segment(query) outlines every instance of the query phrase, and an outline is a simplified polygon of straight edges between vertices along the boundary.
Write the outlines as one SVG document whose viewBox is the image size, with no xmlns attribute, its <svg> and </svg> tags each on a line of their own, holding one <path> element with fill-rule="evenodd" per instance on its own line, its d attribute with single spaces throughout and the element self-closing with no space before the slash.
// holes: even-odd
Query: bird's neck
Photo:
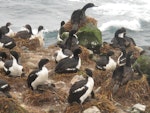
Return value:
<svg viewBox="0 0 150 113">
<path fill-rule="evenodd" d="M 13 58 L 13 62 L 16 63 L 18 63 L 18 58 L 17 60 L 14 56 Z"/>
</svg>

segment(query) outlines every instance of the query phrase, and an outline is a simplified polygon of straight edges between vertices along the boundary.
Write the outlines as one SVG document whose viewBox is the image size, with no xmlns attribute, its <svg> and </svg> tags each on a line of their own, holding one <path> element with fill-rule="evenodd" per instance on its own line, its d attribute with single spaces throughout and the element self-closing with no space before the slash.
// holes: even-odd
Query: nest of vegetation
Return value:
<svg viewBox="0 0 150 113">
<path fill-rule="evenodd" d="M 89 101 L 84 103 L 83 106 L 83 110 L 84 110 L 92 106 L 96 106 L 97 107 L 100 109 L 101 113 L 112 113 L 117 111 L 117 109 L 113 103 L 113 102 L 108 99 L 105 95 L 96 95 L 96 99 L 90 100 Z M 65 112 L 63 113 L 80 113 L 82 110 L 81 105 L 76 103 L 74 103 L 74 105 L 66 107 Z"/>
<path fill-rule="evenodd" d="M 56 103 L 63 104 L 61 103 L 65 103 L 66 99 L 66 96 L 67 94 L 61 90 L 58 90 L 52 87 L 48 87 L 46 84 L 46 86 L 42 86 L 42 91 L 39 92 L 35 91 L 31 91 L 30 89 L 25 92 L 24 91 L 23 97 L 23 101 L 27 104 L 29 104 L 35 106 L 51 105 Z"/>
<path fill-rule="evenodd" d="M 96 26 L 97 26 L 97 20 L 94 19 L 94 18 L 86 16 L 86 21 L 82 24 L 79 25 L 78 29 L 84 26 L 85 26 L 86 23 L 91 23 Z M 65 23 L 64 27 L 65 31 L 69 31 L 68 32 L 72 29 L 72 26 L 71 21 L 67 21 L 69 22 Z"/>
<path fill-rule="evenodd" d="M 115 96 L 115 97 L 119 97 L 120 99 L 122 98 L 126 99 L 125 98 L 129 100 L 133 100 L 131 101 L 137 103 L 137 102 L 142 103 L 148 100 L 150 100 L 150 88 L 146 78 L 147 77 L 143 75 L 143 77 L 141 79 L 137 80 L 129 81 L 127 84 L 127 85 L 120 87 L 119 91 L 118 92 Z"/>
<path fill-rule="evenodd" d="M 27 111 L 20 106 L 19 105 L 17 102 L 12 99 L 3 97 L 0 96 L 0 113 L 28 113 L 28 111 Z"/>
<path fill-rule="evenodd" d="M 31 40 L 27 39 L 17 38 L 19 37 L 13 37 L 14 41 L 15 39 L 16 45 L 18 48 L 22 48 L 23 46 L 29 49 L 30 50 L 35 50 L 40 47 L 40 43 L 38 39 L 36 38 Z"/>
</svg>

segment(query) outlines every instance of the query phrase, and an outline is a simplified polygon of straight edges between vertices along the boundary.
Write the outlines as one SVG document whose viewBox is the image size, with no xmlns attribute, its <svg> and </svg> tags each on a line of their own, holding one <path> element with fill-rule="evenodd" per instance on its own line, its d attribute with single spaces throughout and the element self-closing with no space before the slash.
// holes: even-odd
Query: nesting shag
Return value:
<svg viewBox="0 0 150 113">
<path fill-rule="evenodd" d="M 79 56 L 80 53 L 82 52 L 80 48 L 76 48 L 78 49 L 75 49 L 73 53 L 73 57 L 72 58 L 68 57 L 67 57 L 63 59 L 58 62 L 55 68 L 55 72 L 58 73 L 72 73 L 76 72 L 80 69 L 81 65 L 81 60 Z"/>
<path fill-rule="evenodd" d="M 71 24 L 73 25 L 72 29 L 77 30 L 79 25 L 79 24 L 84 23 L 85 23 L 86 17 L 85 12 L 87 9 L 95 6 L 93 3 L 89 3 L 87 4 L 81 9 L 76 10 L 72 13 L 71 18 Z"/>
<path fill-rule="evenodd" d="M 107 54 L 100 56 L 100 59 L 96 61 L 96 68 L 97 68 L 104 71 L 107 70 L 113 70 L 111 71 L 115 70 L 117 64 L 116 63 L 111 57 L 114 53 L 113 51 L 109 51 Z"/>
<path fill-rule="evenodd" d="M 61 21 L 60 26 L 60 28 L 58 32 L 57 39 L 58 41 L 62 42 L 63 40 L 61 37 L 62 33 L 65 32 L 65 28 L 63 26 L 65 23 L 65 21 Z"/>
<path fill-rule="evenodd" d="M 9 22 L 7 22 L 5 26 L 3 26 L 0 28 L 2 32 L 2 34 L 8 36 L 9 37 L 13 37 L 14 36 L 14 32 L 13 31 L 10 27 L 12 24 Z"/>
<path fill-rule="evenodd" d="M 73 52 L 70 50 L 66 48 L 64 44 L 58 44 L 60 48 L 60 49 L 56 51 L 54 55 L 56 63 L 58 63 L 60 60 L 65 58 L 68 57 L 72 58 L 73 56 Z"/>
<path fill-rule="evenodd" d="M 2 34 L 2 30 L 0 28 L 0 48 L 2 48 L 13 49 L 16 45 L 15 41 L 14 40 L 14 39 Z"/>
<path fill-rule="evenodd" d="M 68 102 L 71 104 L 74 102 L 76 102 L 82 105 L 89 96 L 91 95 L 93 99 L 95 97 L 94 94 L 93 89 L 94 85 L 94 81 L 92 77 L 93 74 L 91 70 L 87 68 L 88 69 L 85 69 L 87 76 L 88 77 L 84 80 L 81 80 L 77 82 L 76 82 L 72 85 L 70 89 L 68 98 Z"/>
<path fill-rule="evenodd" d="M 15 51 L 10 51 L 10 54 L 12 58 L 12 60 L 6 60 L 4 66 L 4 70 L 6 74 L 6 75 L 14 77 L 21 76 L 25 75 L 24 74 L 23 66 L 19 64 L 19 60 L 18 62 L 19 58 L 19 56 L 17 52 Z"/>
<path fill-rule="evenodd" d="M 41 59 L 38 64 L 38 69 L 31 72 L 28 77 L 27 80 L 28 87 L 32 89 L 33 90 L 37 90 L 39 85 L 43 85 L 48 79 L 48 69 L 44 66 L 50 61 L 47 59 Z"/>
<path fill-rule="evenodd" d="M 25 27 L 25 30 L 17 32 L 15 37 L 24 39 L 31 38 L 33 35 L 31 26 L 28 24 L 27 24 L 23 27 Z"/>
<path fill-rule="evenodd" d="M 131 51 L 129 51 L 126 56 L 126 61 L 125 65 L 120 66 L 115 69 L 112 76 L 112 80 L 114 81 L 113 93 L 116 93 L 118 89 L 120 86 L 125 84 L 130 80 L 132 79 L 134 72 L 131 66 L 132 65 L 132 61 L 131 57 L 133 54 L 133 52 Z"/>
</svg>

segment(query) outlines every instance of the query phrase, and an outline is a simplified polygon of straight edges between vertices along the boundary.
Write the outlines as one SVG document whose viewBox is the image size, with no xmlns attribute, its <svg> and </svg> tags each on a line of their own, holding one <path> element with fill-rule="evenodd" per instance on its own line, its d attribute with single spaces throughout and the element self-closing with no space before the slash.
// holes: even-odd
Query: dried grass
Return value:
<svg viewBox="0 0 150 113">
<path fill-rule="evenodd" d="M 0 97 L 0 113 L 28 113 L 28 111 L 27 111 L 20 106 L 19 105 L 16 101 L 12 100 L 14 99 Z"/>
</svg>

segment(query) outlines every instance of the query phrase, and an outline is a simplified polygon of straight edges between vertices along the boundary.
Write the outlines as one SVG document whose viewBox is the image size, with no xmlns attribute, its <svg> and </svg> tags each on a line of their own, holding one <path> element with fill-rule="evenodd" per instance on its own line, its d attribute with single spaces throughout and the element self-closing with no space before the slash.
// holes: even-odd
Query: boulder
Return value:
<svg viewBox="0 0 150 113">
<path fill-rule="evenodd" d="M 79 44 L 87 48 L 92 50 L 96 48 L 97 47 L 99 47 L 99 49 L 102 44 L 102 38 L 101 31 L 94 25 L 90 23 L 89 23 L 79 29 L 77 33 L 78 38 L 79 42 Z"/>
<path fill-rule="evenodd" d="M 141 55 L 141 57 L 140 55 L 134 64 L 134 67 L 137 63 L 140 67 L 141 71 L 145 74 L 146 74 L 150 75 L 150 57 L 147 55 Z"/>
<path fill-rule="evenodd" d="M 147 55 L 142 55 L 139 57 L 138 58 L 135 63 L 134 66 L 137 64 L 141 66 L 140 67 L 141 71 L 145 74 L 147 74 L 148 81 L 150 84 L 150 57 Z"/>
<path fill-rule="evenodd" d="M 101 113 L 99 109 L 95 106 L 93 106 L 83 111 L 83 113 Z"/>
</svg>

